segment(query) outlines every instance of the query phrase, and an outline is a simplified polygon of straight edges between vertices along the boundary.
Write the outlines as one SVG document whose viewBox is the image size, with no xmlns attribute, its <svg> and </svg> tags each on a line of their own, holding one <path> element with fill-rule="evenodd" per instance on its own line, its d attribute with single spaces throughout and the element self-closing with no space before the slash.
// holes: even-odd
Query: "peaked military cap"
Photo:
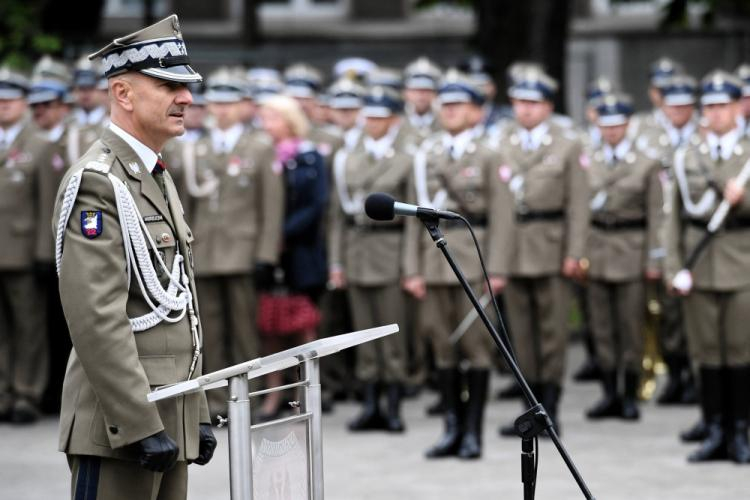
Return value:
<svg viewBox="0 0 750 500">
<path fill-rule="evenodd" d="M 492 71 L 492 68 L 488 62 L 481 56 L 477 55 L 472 55 L 457 65 L 459 70 L 468 75 L 473 77 L 475 81 L 483 85 L 492 81 L 491 75 Z"/>
<path fill-rule="evenodd" d="M 544 72 L 544 67 L 539 63 L 528 61 L 515 61 L 506 69 L 506 80 L 508 87 L 512 86 L 527 72 L 533 70 L 540 72 Z"/>
<path fill-rule="evenodd" d="M 388 86 L 373 86 L 367 93 L 364 98 L 364 106 L 362 110 L 362 115 L 367 118 L 386 118 L 399 113 L 403 112 L 403 101 L 399 92 Z"/>
<path fill-rule="evenodd" d="M 723 70 L 714 70 L 705 76 L 701 83 L 701 105 L 721 104 L 725 104 L 739 99 L 742 95 L 743 82 L 734 75 Z"/>
<path fill-rule="evenodd" d="M 532 101 L 547 101 L 552 100 L 557 90 L 557 82 L 543 71 L 540 70 L 538 66 L 527 66 L 514 76 L 515 81 L 508 91 L 508 96 L 514 99 Z"/>
<path fill-rule="evenodd" d="M 456 69 L 450 69 L 446 74 L 441 83 L 438 92 L 438 99 L 441 104 L 470 103 L 481 106 L 484 102 L 484 97 L 476 82 L 467 75 Z"/>
<path fill-rule="evenodd" d="M 5 65 L 0 67 L 0 100 L 8 100 L 24 98 L 29 93 L 30 84 L 27 78 L 21 73 L 16 71 Z"/>
<path fill-rule="evenodd" d="M 366 78 L 368 86 L 386 86 L 398 91 L 402 90 L 403 83 L 403 79 L 400 71 L 394 68 L 378 67 L 378 68 L 370 72 Z"/>
<path fill-rule="evenodd" d="M 670 78 L 676 74 L 680 74 L 684 72 L 682 65 L 670 58 L 666 57 L 662 57 L 651 63 L 649 71 L 649 80 L 651 85 L 655 87 L 660 88 L 667 84 Z"/>
<path fill-rule="evenodd" d="M 187 86 L 191 93 L 193 98 L 192 106 L 205 106 L 207 103 L 205 96 L 205 90 L 204 85 L 200 82 L 194 82 L 187 84 Z"/>
<path fill-rule="evenodd" d="M 210 74 L 206 82 L 206 92 L 204 97 L 207 102 L 218 103 L 235 103 L 242 100 L 246 91 L 245 82 L 238 77 L 237 73 L 226 67 L 222 67 Z"/>
<path fill-rule="evenodd" d="M 441 71 L 439 67 L 426 57 L 421 57 L 407 65 L 404 71 L 404 88 L 411 89 L 437 90 L 441 76 Z"/>
<path fill-rule="evenodd" d="M 329 100 L 329 105 L 334 109 L 354 109 L 361 108 L 364 104 L 364 97 L 366 93 L 366 89 L 362 86 L 348 78 L 344 77 L 335 82 L 328 90 Z"/>
<path fill-rule="evenodd" d="M 619 93 L 611 93 L 601 97 L 600 103 L 597 107 L 597 124 L 604 127 L 611 126 L 617 126 L 626 124 L 634 111 L 632 100 L 627 94 Z"/>
<path fill-rule="evenodd" d="M 743 81 L 742 94 L 745 97 L 750 97 L 750 64 L 746 63 L 742 63 L 736 70 L 735 73 L 737 77 Z"/>
<path fill-rule="evenodd" d="M 70 81 L 70 72 L 65 64 L 50 57 L 45 54 L 35 65 L 32 72 L 31 88 L 28 98 L 29 104 L 38 104 L 57 100 L 61 100 L 65 101 L 68 94 Z"/>
<path fill-rule="evenodd" d="M 613 83 L 608 77 L 600 76 L 588 84 L 586 92 L 586 96 L 589 106 L 597 106 L 604 95 L 612 93 L 615 89 Z"/>
<path fill-rule="evenodd" d="M 107 78 L 130 71 L 138 71 L 149 76 L 165 80 L 186 83 L 201 81 L 202 77 L 191 67 L 185 44 L 180 29 L 178 17 L 173 13 L 172 15 L 152 25 L 131 34 L 118 38 L 103 48 L 89 56 L 90 60 L 101 58 L 104 73 Z"/>
<path fill-rule="evenodd" d="M 302 98 L 314 98 L 322 87 L 323 79 L 320 71 L 310 65 L 302 63 L 297 63 L 288 67 L 284 73 L 285 87 L 285 93 L 293 97 Z"/>
<path fill-rule="evenodd" d="M 364 82 L 368 75 L 377 68 L 377 65 L 373 62 L 367 59 L 359 57 L 352 57 L 342 59 L 335 63 L 333 70 L 334 78 L 349 77 Z"/>
<path fill-rule="evenodd" d="M 696 79 L 688 75 L 675 75 L 669 79 L 661 89 L 664 104 L 670 106 L 690 105 L 695 103 L 697 90 L 698 85 Z"/>
<path fill-rule="evenodd" d="M 79 88 L 88 88 L 97 87 L 101 78 L 99 66 L 95 61 L 91 61 L 87 56 L 83 56 L 75 62 L 73 77 L 73 86 Z"/>
<path fill-rule="evenodd" d="M 251 68 L 247 73 L 247 77 L 249 81 L 250 89 L 253 99 L 260 101 L 269 96 L 279 94 L 284 90 L 284 84 L 281 78 L 281 74 L 276 70 L 272 68 L 263 67 Z"/>
</svg>

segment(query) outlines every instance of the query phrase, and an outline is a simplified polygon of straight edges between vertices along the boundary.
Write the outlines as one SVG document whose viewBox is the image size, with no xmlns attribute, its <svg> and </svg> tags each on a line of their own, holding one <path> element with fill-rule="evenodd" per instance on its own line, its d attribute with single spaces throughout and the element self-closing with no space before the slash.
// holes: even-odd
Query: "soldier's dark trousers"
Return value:
<svg viewBox="0 0 750 500">
<path fill-rule="evenodd" d="M 45 330 L 40 323 L 40 318 L 35 300 L 37 292 L 32 271 L 1 271 L 0 276 L 0 414 L 9 412 L 16 401 L 25 399 L 34 405 L 38 405 L 42 396 L 47 379 L 48 367 L 48 348 Z"/>
<path fill-rule="evenodd" d="M 259 343 L 256 324 L 257 305 L 256 294 L 251 274 L 207 277 L 200 277 L 196 281 L 200 305 L 200 313 L 204 336 L 203 373 L 209 373 L 239 363 L 256 358 L 259 354 Z M 206 392 L 212 418 L 218 413 L 224 412 L 226 408 L 227 390 L 217 389 Z"/>
<path fill-rule="evenodd" d="M 178 461 L 172 470 L 164 473 L 151 472 L 143 468 L 136 462 L 90 456 L 68 455 L 68 463 L 72 473 L 71 500 L 183 500 L 187 498 L 187 462 Z"/>
<path fill-rule="evenodd" d="M 48 364 L 49 370 L 44 393 L 41 404 L 42 411 L 51 414 L 59 414 L 61 405 L 62 388 L 68 359 L 72 345 L 60 299 L 58 280 L 54 263 L 36 266 L 35 277 L 38 289 L 40 316 L 40 323 L 46 332 L 48 348 L 50 354 Z"/>
</svg>

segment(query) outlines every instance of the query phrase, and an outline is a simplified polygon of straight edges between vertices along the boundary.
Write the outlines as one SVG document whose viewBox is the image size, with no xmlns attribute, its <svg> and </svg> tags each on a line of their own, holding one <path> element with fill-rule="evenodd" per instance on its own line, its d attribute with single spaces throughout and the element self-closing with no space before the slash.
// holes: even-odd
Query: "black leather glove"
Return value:
<svg viewBox="0 0 750 500">
<path fill-rule="evenodd" d="M 193 462 L 199 465 L 206 465 L 211 459 L 217 445 L 217 441 L 214 435 L 210 424 L 200 424 L 199 429 L 199 455 Z"/>
<path fill-rule="evenodd" d="M 274 284 L 274 272 L 275 268 L 272 264 L 261 262 L 255 264 L 254 279 L 254 283 L 257 290 L 263 291 L 270 290 Z"/>
<path fill-rule="evenodd" d="M 153 435 L 143 439 L 137 443 L 140 451 L 139 462 L 142 467 L 148 470 L 156 472 L 164 472 L 170 470 L 176 463 L 179 453 L 179 448 L 174 440 L 169 437 L 164 430 Z"/>
</svg>

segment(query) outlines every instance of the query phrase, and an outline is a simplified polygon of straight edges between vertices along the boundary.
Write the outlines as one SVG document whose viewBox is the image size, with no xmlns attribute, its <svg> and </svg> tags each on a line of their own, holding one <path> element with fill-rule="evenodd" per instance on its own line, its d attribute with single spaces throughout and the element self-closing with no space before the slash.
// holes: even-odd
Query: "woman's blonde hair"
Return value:
<svg viewBox="0 0 750 500">
<path fill-rule="evenodd" d="M 299 103 L 294 99 L 288 96 L 282 95 L 273 95 L 262 100 L 261 106 L 276 111 L 281 114 L 290 126 L 293 134 L 299 138 L 306 138 L 309 131 L 310 124 Z"/>
</svg>

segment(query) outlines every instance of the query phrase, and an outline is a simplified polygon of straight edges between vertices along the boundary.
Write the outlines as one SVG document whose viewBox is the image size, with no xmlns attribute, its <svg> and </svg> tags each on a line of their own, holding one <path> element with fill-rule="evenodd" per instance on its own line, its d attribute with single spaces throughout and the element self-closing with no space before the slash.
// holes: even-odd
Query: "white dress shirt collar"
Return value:
<svg viewBox="0 0 750 500">
<path fill-rule="evenodd" d="M 103 106 L 99 106 L 88 112 L 81 108 L 76 108 L 74 111 L 74 115 L 78 124 L 82 126 L 99 124 L 105 116 L 106 112 L 105 108 Z"/>
<path fill-rule="evenodd" d="M 545 121 L 530 130 L 520 127 L 519 134 L 521 141 L 521 145 L 525 151 L 538 149 L 538 148 L 542 142 L 543 137 L 545 136 L 549 129 L 549 124 Z"/>
<path fill-rule="evenodd" d="M 627 154 L 631 148 L 631 143 L 628 139 L 624 139 L 613 148 L 610 144 L 604 144 L 604 153 L 606 162 L 611 165 L 624 159 Z"/>
<path fill-rule="evenodd" d="M 376 140 L 369 136 L 365 136 L 364 141 L 364 146 L 367 152 L 373 156 L 376 160 L 380 161 L 388 152 L 392 147 L 392 145 L 399 131 L 399 125 L 393 125 L 384 136 Z"/>
<path fill-rule="evenodd" d="M 23 128 L 25 124 L 25 120 L 19 120 L 17 123 L 6 129 L 0 128 L 0 149 L 9 148 L 13 143 Z"/>
<path fill-rule="evenodd" d="M 710 132 L 705 136 L 709 146 L 712 159 L 717 160 L 719 156 L 718 149 L 720 146 L 721 152 L 721 158 L 726 161 L 726 160 L 730 159 L 734 151 L 734 148 L 740 137 L 739 130 L 735 128 L 720 137 L 716 133 Z"/>
<path fill-rule="evenodd" d="M 225 130 L 222 130 L 217 127 L 211 128 L 211 135 L 212 145 L 214 152 L 228 154 L 233 150 L 239 140 L 245 129 L 242 123 L 238 123 Z"/>
<path fill-rule="evenodd" d="M 469 128 L 454 136 L 450 135 L 449 133 L 445 133 L 443 137 L 443 145 L 450 153 L 454 161 L 455 160 L 459 160 L 463 155 L 468 147 L 468 145 L 472 143 L 475 138 L 475 132 L 474 128 Z"/>
<path fill-rule="evenodd" d="M 109 127 L 112 131 L 126 142 L 133 150 L 139 158 L 144 167 L 151 173 L 159 157 L 158 154 L 127 132 L 112 122 L 110 122 Z"/>
<path fill-rule="evenodd" d="M 65 130 L 65 126 L 62 121 L 51 129 L 43 132 L 46 139 L 53 143 L 58 142 L 62 136 Z"/>
</svg>

